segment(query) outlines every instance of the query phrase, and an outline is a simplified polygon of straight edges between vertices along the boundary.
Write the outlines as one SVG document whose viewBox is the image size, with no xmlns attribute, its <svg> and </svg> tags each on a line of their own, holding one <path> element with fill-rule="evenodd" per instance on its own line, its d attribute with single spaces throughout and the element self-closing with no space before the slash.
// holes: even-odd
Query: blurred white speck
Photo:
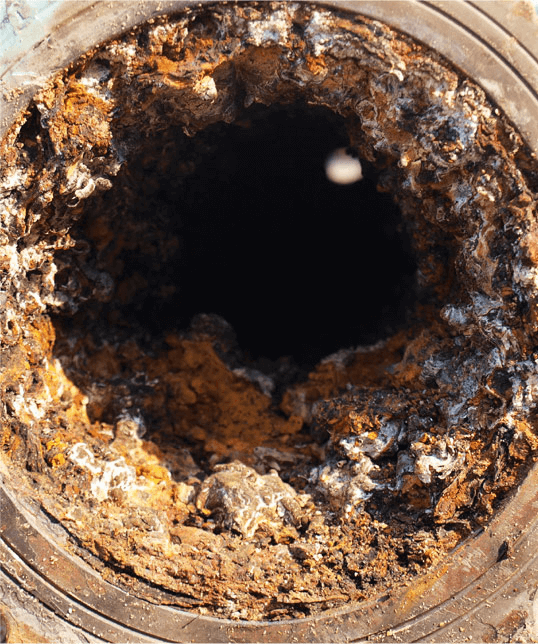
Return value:
<svg viewBox="0 0 538 644">
<path fill-rule="evenodd" d="M 334 183 L 345 185 L 353 183 L 362 179 L 362 167 L 360 161 L 349 154 L 345 148 L 340 148 L 333 151 L 327 158 L 325 164 L 325 169 L 327 178 Z"/>
</svg>

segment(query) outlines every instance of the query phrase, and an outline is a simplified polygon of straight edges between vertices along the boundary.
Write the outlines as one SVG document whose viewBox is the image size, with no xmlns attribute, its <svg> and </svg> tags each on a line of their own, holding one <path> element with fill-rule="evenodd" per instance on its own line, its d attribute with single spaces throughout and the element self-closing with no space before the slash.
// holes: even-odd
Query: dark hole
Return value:
<svg viewBox="0 0 538 644">
<path fill-rule="evenodd" d="M 107 265 L 107 252 L 102 250 L 98 264 L 112 274 L 116 283 L 116 295 L 106 307 L 121 308 L 122 317 L 156 334 L 171 328 L 185 328 L 196 313 L 217 313 L 235 328 L 240 348 L 252 359 L 291 356 L 306 368 L 338 349 L 377 341 L 403 325 L 414 300 L 415 265 L 400 214 L 391 197 L 376 190 L 377 174 L 373 167 L 364 166 L 365 179 L 349 186 L 336 185 L 325 178 L 324 160 L 331 151 L 349 144 L 342 119 L 322 107 L 256 107 L 246 111 L 243 118 L 232 125 L 214 124 L 190 139 L 176 129 L 135 159 L 95 212 L 110 212 L 135 239 L 119 252 L 108 253 L 114 260 Z M 126 275 L 135 276 L 130 287 L 119 286 Z M 121 261 L 121 276 L 115 267 Z"/>
</svg>

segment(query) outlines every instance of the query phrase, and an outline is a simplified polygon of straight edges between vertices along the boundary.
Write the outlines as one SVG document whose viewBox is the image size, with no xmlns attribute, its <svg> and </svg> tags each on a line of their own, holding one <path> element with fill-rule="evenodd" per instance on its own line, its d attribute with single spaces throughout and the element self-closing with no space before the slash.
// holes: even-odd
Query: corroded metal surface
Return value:
<svg viewBox="0 0 538 644">
<path fill-rule="evenodd" d="M 536 510 L 538 503 L 537 471 L 535 467 L 513 499 L 482 533 L 461 546 L 433 570 L 406 589 L 362 606 L 353 606 L 321 615 L 314 619 L 279 622 L 248 623 L 197 617 L 183 611 L 142 601 L 107 583 L 90 568 L 66 554 L 66 550 L 58 545 L 57 535 L 51 535 L 42 524 L 38 531 L 34 518 L 3 492 L 1 497 L 3 513 L 1 555 L 2 566 L 21 584 L 71 622 L 108 641 L 138 642 L 159 640 L 192 642 L 271 641 L 351 641 L 367 639 L 374 641 L 468 641 L 469 636 L 474 641 L 506 640 L 517 632 L 529 642 L 536 634 L 536 616 L 534 605 L 538 567 L 538 536 Z M 504 543 L 510 543 L 509 553 L 504 551 Z"/>
<path fill-rule="evenodd" d="M 48 84 L 36 97 L 28 121 L 20 120 L 4 147 L 7 218 L 4 230 L 4 421 L 2 438 L 20 494 L 35 487 L 40 504 L 69 531 L 44 538 L 26 518 L 3 524 L 5 569 L 69 620 L 106 639 L 144 641 L 147 635 L 189 641 L 392 639 L 533 636 L 533 583 L 513 578 L 515 571 L 534 578 L 531 471 L 538 444 L 535 434 L 535 168 L 531 151 L 479 88 L 426 49 L 378 23 L 296 5 L 273 5 L 270 17 L 254 4 L 240 9 L 192 12 L 178 22 L 162 20 L 106 46 Z M 230 332 L 223 320 L 203 318 L 189 329 L 151 342 L 134 332 L 126 341 L 120 329 L 129 325 L 129 307 L 147 291 L 173 292 L 153 266 L 142 276 L 125 272 L 129 254 L 173 256 L 177 230 L 135 217 L 137 176 L 155 193 L 143 169 L 155 164 L 177 192 L 205 153 L 204 131 L 220 120 L 245 122 L 249 104 L 292 103 L 299 99 L 329 108 L 345 119 L 351 145 L 380 172 L 380 185 L 395 195 L 411 238 L 418 268 L 412 324 L 380 345 L 347 349 L 323 361 L 305 380 L 282 388 L 278 373 L 249 368 L 230 342 Z M 477 29 L 491 45 L 472 75 L 533 143 L 533 55 L 521 47 L 501 52 L 506 33 L 491 11 Z M 467 72 L 475 42 L 467 24 L 474 5 L 460 6 L 457 21 L 449 3 L 412 4 L 408 17 L 398 13 L 398 3 L 360 3 L 365 15 L 388 18 L 410 34 L 420 13 L 426 43 L 437 25 L 437 51 L 449 47 L 440 24 L 454 28 L 465 56 L 452 55 L 454 63 Z M 163 162 L 156 141 L 171 123 L 195 139 Z M 517 497 L 499 514 L 499 504 L 526 475 Z M 13 497 L 5 493 L 5 516 L 19 517 Z M 161 588 L 149 590 L 128 577 L 131 571 Z M 201 618 L 154 602 L 201 609 Z M 50 315 L 76 313 L 76 326 Z M 241 577 L 248 564 L 257 573 L 247 584 Z M 81 596 L 73 579 L 92 580 Z M 442 554 L 471 532 L 471 537 L 450 555 Z M 508 100 L 498 88 L 518 88 Z M 102 329 L 103 316 L 120 326 Z M 207 618 L 208 611 L 238 620 Z M 80 544 L 89 550 L 82 569 Z M 470 630 L 477 610 L 485 617 Z M 281 618 L 279 623 L 239 619 Z M 280 407 L 272 392 L 284 391 Z M 490 70 L 502 71 L 492 83 Z"/>
<path fill-rule="evenodd" d="M 321 4 L 328 6 L 337 5 L 384 22 L 437 50 L 462 69 L 466 74 L 480 83 L 482 71 L 497 82 L 483 89 L 490 90 L 492 98 L 505 109 L 505 102 L 509 101 L 506 110 L 530 146 L 536 151 L 535 142 L 538 138 L 533 113 L 536 91 L 536 72 L 538 56 L 535 34 L 537 19 L 530 3 L 519 0 L 495 2 L 452 0 L 433 2 L 420 2 L 413 0 L 338 0 L 331 2 L 327 0 Z M 14 2 L 12 21 L 7 10 L 4 20 L 7 41 L 14 37 L 20 41 L 20 50 L 15 61 L 10 55 L 4 56 L 0 70 L 0 85 L 2 92 L 0 135 L 4 135 L 19 110 L 25 107 L 32 96 L 47 78 L 96 45 L 147 19 L 180 10 L 186 6 L 200 4 L 181 0 L 139 1 L 135 9 L 129 0 L 115 0 L 113 4 L 80 0 L 66 2 L 31 4 L 20 15 Z M 518 101 L 513 100 L 514 92 L 518 92 Z M 86 26 L 91 23 L 93 27 L 91 31 Z"/>
</svg>

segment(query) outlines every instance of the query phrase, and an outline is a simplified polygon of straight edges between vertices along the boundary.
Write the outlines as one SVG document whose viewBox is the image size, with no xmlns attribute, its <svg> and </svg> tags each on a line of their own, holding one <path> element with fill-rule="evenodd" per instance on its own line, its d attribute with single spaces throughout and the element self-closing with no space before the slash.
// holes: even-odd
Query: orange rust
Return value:
<svg viewBox="0 0 538 644">
<path fill-rule="evenodd" d="M 431 593 L 432 589 L 439 580 L 448 570 L 448 565 L 440 565 L 435 571 L 427 573 L 414 581 L 412 585 L 401 598 L 396 608 L 396 612 L 401 615 L 406 614 L 408 611 L 410 606 L 414 605 L 419 599 Z"/>
<path fill-rule="evenodd" d="M 34 644 L 42 643 L 47 644 L 52 641 L 48 638 L 43 637 L 42 633 L 37 631 L 30 625 L 14 619 L 12 615 L 8 612 L 6 608 L 2 606 L 2 613 L 4 613 L 8 624 L 7 643 Z"/>
</svg>

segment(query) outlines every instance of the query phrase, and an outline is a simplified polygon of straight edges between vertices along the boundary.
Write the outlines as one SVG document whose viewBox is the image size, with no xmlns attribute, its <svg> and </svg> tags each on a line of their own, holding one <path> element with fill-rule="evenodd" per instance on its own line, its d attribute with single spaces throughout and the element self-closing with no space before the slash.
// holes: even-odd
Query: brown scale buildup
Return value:
<svg viewBox="0 0 538 644">
<path fill-rule="evenodd" d="M 385 592 L 419 574 L 489 518 L 536 458 L 537 292 L 536 164 L 520 139 L 479 88 L 426 49 L 378 23 L 301 3 L 243 4 L 189 10 L 179 17 L 156 20 L 89 54 L 51 81 L 38 95 L 2 144 L 0 253 L 1 412 L 2 461 L 22 497 L 24 490 L 72 534 L 73 548 L 111 579 L 141 596 L 220 616 L 255 620 L 299 617 Z M 273 355 L 265 361 L 246 351 L 223 318 L 206 309 L 184 312 L 189 287 L 206 293 L 199 264 L 185 264 L 190 231 L 205 214 L 187 212 L 204 201 L 209 187 L 195 181 L 231 129 L 248 137 L 273 118 L 308 118 L 332 122 L 378 179 L 378 191 L 394 195 L 404 227 L 395 245 L 410 243 L 412 260 L 396 260 L 390 242 L 369 256 L 361 242 L 364 213 L 347 212 L 351 241 L 313 248 L 305 268 L 278 287 L 297 297 L 311 283 L 312 315 L 356 319 L 356 340 L 343 338 L 306 372 L 291 359 Z M 370 304 L 363 291 L 378 273 L 401 274 L 411 279 L 376 289 L 400 302 L 364 332 Z M 241 272 L 256 276 L 258 243 L 255 227 L 248 231 L 255 250 L 230 282 L 229 293 L 240 286 Z M 355 269 L 339 269 L 323 282 L 330 265 L 351 254 Z M 234 169 L 225 161 L 208 172 L 210 185 Z M 281 187 L 273 183 L 265 193 L 252 191 L 251 211 Z M 258 297 L 286 314 L 278 295 Z M 289 236 L 285 215 L 272 242 Z M 221 259 L 216 257 L 207 275 L 219 278 Z M 325 228 L 335 224 L 337 213 L 327 213 Z M 202 236 L 215 254 L 220 244 Z M 224 211 L 231 228 L 233 207 Z"/>
</svg>

